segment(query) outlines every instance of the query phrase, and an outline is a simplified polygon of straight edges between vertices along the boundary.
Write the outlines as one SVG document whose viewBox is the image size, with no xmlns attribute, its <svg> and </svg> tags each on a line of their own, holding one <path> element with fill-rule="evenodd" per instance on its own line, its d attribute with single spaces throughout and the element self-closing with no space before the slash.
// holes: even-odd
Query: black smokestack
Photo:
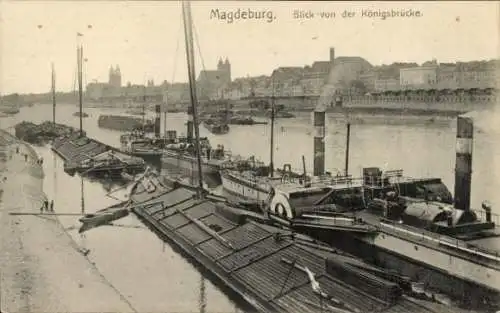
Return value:
<svg viewBox="0 0 500 313">
<path fill-rule="evenodd" d="M 155 137 L 157 138 L 161 137 L 161 105 L 155 105 L 155 114 L 154 129 Z"/>
<path fill-rule="evenodd" d="M 313 112 L 314 118 L 313 122 L 315 130 L 313 147 L 314 151 L 313 166 L 313 176 L 319 176 L 324 175 L 325 171 L 325 111 L 319 108 Z"/>
<path fill-rule="evenodd" d="M 473 139 L 473 122 L 471 118 L 467 117 L 458 117 L 457 122 L 456 151 L 455 183 L 454 196 L 454 202 L 455 208 L 462 210 L 470 210 L 471 179 L 472 173 L 472 161 Z"/>
<path fill-rule="evenodd" d="M 191 106 L 191 104 L 188 108 L 187 115 L 188 113 L 187 130 L 187 138 L 190 143 L 193 139 L 193 126 L 194 128 L 193 119 L 193 110 Z"/>
</svg>

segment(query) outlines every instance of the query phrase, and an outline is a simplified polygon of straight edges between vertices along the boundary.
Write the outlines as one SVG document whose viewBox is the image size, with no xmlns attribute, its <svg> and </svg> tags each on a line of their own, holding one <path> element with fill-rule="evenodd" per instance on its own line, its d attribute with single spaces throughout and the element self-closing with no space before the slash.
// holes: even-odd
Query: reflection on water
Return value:
<svg viewBox="0 0 500 313">
<path fill-rule="evenodd" d="M 122 228 L 106 226 L 92 230 L 82 239 L 74 229 L 69 231 L 77 243 L 90 249 L 89 257 L 112 283 L 129 299 L 137 311 L 200 312 L 222 311 L 227 312 L 237 310 L 234 303 L 208 281 L 199 275 L 195 268 L 169 246 L 165 244 L 143 226 L 132 214 L 117 222 Z M 407 175 L 441 177 L 453 192 L 455 156 L 455 122 L 449 127 L 391 126 L 385 125 L 355 125 L 351 126 L 350 163 L 350 175 L 359 176 L 362 167 L 379 166 L 385 169 L 403 169 Z M 45 189 L 50 199 L 54 199 L 56 212 L 80 212 L 84 206 L 87 213 L 94 212 L 119 201 L 104 195 L 110 190 L 119 187 L 112 184 L 105 185 L 83 179 L 83 192 L 80 178 L 67 176 L 62 169 L 62 161 L 46 148 L 37 149 L 46 161 L 44 165 L 46 172 Z M 497 133 L 483 130 L 476 132 L 474 141 L 472 205 L 477 208 L 484 199 L 500 205 L 500 181 L 496 163 L 500 156 Z M 294 119 L 277 120 L 275 134 L 275 165 L 288 164 L 302 172 L 301 156 L 305 155 L 307 172 L 312 170 L 312 130 L 309 113 Z M 232 125 L 228 135 L 213 135 L 200 126 L 200 136 L 208 136 L 213 145 L 222 144 L 236 154 L 247 156 L 254 155 L 264 161 L 269 160 L 269 125 L 240 126 Z M 340 119 L 329 117 L 327 123 L 326 152 L 326 167 L 330 172 L 343 171 L 346 127 Z M 96 122 L 100 114 L 117 114 L 118 110 L 105 112 L 97 108 L 84 109 L 90 116 L 82 121 L 88 135 L 111 145 L 118 146 L 121 132 L 99 129 Z M 20 113 L 14 117 L 0 118 L 0 127 L 6 128 L 24 120 L 38 122 L 51 119 L 50 107 L 41 105 L 30 108 L 22 108 Z M 57 116 L 65 119 L 65 123 L 76 127 L 80 126 L 78 118 L 71 116 L 76 107 L 60 105 Z M 181 113 L 168 114 L 167 127 L 185 133 L 185 115 Z M 76 217 L 60 217 L 61 223 L 67 228 L 79 226 Z M 114 195 L 118 198 L 123 197 L 126 191 L 122 188 Z M 198 289 L 200 293 L 194 293 L 193 289 Z"/>
</svg>

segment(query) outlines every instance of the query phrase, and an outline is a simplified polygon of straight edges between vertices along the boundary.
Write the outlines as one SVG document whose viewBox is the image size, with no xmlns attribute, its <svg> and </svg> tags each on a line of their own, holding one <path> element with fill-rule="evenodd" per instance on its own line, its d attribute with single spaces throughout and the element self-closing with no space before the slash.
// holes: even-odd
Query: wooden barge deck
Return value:
<svg viewBox="0 0 500 313">
<path fill-rule="evenodd" d="M 128 155 L 115 148 L 88 137 L 76 134 L 55 139 L 52 145 L 52 150 L 64 160 L 65 164 L 65 171 L 72 173 L 77 172 L 84 172 L 89 170 L 89 168 L 96 172 L 99 171 L 105 172 L 107 171 L 111 172 L 125 170 L 129 172 L 136 173 L 145 169 L 145 161 L 141 158 Z M 105 163 L 106 159 L 110 159 L 112 157 L 104 155 L 108 152 L 112 154 L 113 158 L 119 160 L 119 162 L 111 162 Z M 92 166 L 91 160 L 101 158 L 99 165 Z M 87 166 L 83 165 L 88 162 Z"/>
<path fill-rule="evenodd" d="M 288 233 L 274 227 L 247 220 L 228 206 L 211 198 L 202 200 L 197 199 L 195 191 L 188 187 L 167 188 L 149 180 L 147 189 L 140 182 L 136 185 L 130 198 L 134 203 L 132 211 L 163 240 L 173 243 L 208 270 L 260 312 L 298 312 L 302 313 L 323 311 L 330 312 L 459 312 L 457 309 L 430 302 L 423 302 L 404 295 L 400 284 L 389 279 L 377 276 L 359 266 L 359 260 L 328 251 L 315 249 L 301 243 Z M 313 273 L 320 286 L 323 297 L 313 291 L 307 269 Z M 152 190 L 151 184 L 157 185 Z"/>
</svg>

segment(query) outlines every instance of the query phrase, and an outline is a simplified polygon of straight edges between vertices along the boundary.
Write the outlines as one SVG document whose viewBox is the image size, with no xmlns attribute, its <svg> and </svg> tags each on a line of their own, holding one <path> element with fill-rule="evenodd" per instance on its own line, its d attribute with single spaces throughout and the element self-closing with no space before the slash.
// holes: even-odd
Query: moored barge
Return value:
<svg viewBox="0 0 500 313">
<path fill-rule="evenodd" d="M 317 243 L 307 237 L 283 230 L 246 218 L 242 211 L 213 196 L 207 195 L 201 197 L 195 188 L 177 183 L 170 188 L 150 176 L 136 183 L 129 198 L 133 201 L 131 209 L 140 219 L 162 239 L 182 249 L 185 254 L 217 277 L 218 281 L 228 286 L 259 312 L 360 312 L 462 312 L 457 309 L 429 301 L 418 300 L 412 297 L 411 283 L 404 278 L 367 264 L 357 259 Z"/>
<path fill-rule="evenodd" d="M 121 177 L 121 173 L 134 174 L 144 171 L 145 167 L 145 162 L 143 159 L 125 154 L 117 149 L 90 138 L 77 134 L 72 136 L 57 138 L 53 143 L 51 149 L 64 160 L 64 171 L 71 175 L 77 173 L 100 177 Z"/>
<path fill-rule="evenodd" d="M 117 115 L 100 115 L 98 119 L 98 127 L 108 129 L 120 131 L 129 132 L 134 130 L 141 129 L 147 132 L 154 132 L 154 123 L 148 119 L 144 124 L 143 119 L 131 116 Z"/>
</svg>

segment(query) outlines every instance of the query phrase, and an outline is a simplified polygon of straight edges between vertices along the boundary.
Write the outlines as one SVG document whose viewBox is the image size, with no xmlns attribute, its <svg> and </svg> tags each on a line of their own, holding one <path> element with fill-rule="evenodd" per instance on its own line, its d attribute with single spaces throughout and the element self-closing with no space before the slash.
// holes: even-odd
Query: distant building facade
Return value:
<svg viewBox="0 0 500 313">
<path fill-rule="evenodd" d="M 227 57 L 223 63 L 222 58 L 220 58 L 218 62 L 216 70 L 201 70 L 197 80 L 197 86 L 200 92 L 200 97 L 205 99 L 214 100 L 218 99 L 223 98 L 227 88 L 228 88 L 231 83 L 231 65 Z"/>
<path fill-rule="evenodd" d="M 431 89 L 437 87 L 438 75 L 438 65 L 436 61 L 433 61 L 426 64 L 425 63 L 421 66 L 400 69 L 400 85 L 402 89 Z"/>
<path fill-rule="evenodd" d="M 330 97 L 342 95 L 351 97 L 356 96 L 414 90 L 475 89 L 495 88 L 498 77 L 499 60 L 450 63 L 439 63 L 435 60 L 419 65 L 415 63 L 395 63 L 388 65 L 373 66 L 363 58 L 356 56 L 345 56 L 335 57 L 335 48 L 329 48 L 329 61 L 317 61 L 305 66 L 282 66 L 277 68 L 269 75 L 236 78 L 233 82 L 229 59 L 219 58 L 216 70 L 201 70 L 197 79 L 198 96 L 201 101 L 225 99 L 234 100 L 251 97 L 298 97 L 314 99 L 324 95 Z M 86 97 L 95 100 L 117 99 L 143 102 L 145 97 L 149 101 L 175 103 L 190 103 L 189 83 L 169 83 L 165 81 L 160 85 L 155 85 L 154 80 L 148 80 L 146 85 L 133 85 L 129 83 L 122 87 L 122 76 L 119 66 L 110 66 L 108 82 L 104 83 L 95 81 L 87 85 Z"/>
</svg>

